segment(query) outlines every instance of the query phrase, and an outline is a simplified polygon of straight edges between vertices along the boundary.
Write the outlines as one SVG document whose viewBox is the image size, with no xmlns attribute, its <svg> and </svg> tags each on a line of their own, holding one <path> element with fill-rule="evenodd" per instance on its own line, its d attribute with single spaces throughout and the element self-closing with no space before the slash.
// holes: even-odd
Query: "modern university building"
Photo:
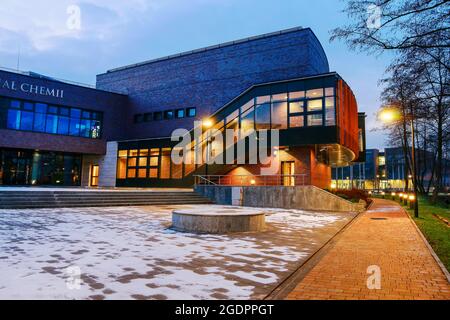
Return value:
<svg viewBox="0 0 450 320">
<path fill-rule="evenodd" d="M 231 177 L 254 177 L 246 182 L 253 184 L 264 183 L 260 175 L 264 165 L 238 162 L 218 165 L 173 162 L 170 154 L 178 142 L 169 138 L 175 129 L 183 128 L 194 131 L 194 121 L 208 120 L 208 126 L 217 130 L 246 128 L 257 133 L 266 129 L 279 129 L 279 139 L 275 159 L 281 163 L 271 183 L 280 177 L 279 184 L 290 185 L 298 184 L 296 177 L 301 175 L 302 183 L 327 188 L 331 185 L 331 168 L 344 166 L 363 159 L 365 147 L 364 114 L 358 113 L 355 97 L 346 82 L 336 72 L 330 72 L 327 57 L 319 41 L 309 28 L 296 28 L 222 44 L 115 69 L 98 75 L 95 88 L 70 83 L 31 73 L 0 70 L 0 185 L 37 185 L 111 187 L 173 187 L 192 186 L 196 175 Z M 204 153 L 216 156 L 226 155 L 205 132 L 201 139 L 193 142 L 189 149 L 201 146 Z M 228 142 L 228 147 L 235 148 L 236 141 Z M 180 150 L 181 154 L 187 154 L 190 150 Z"/>
</svg>

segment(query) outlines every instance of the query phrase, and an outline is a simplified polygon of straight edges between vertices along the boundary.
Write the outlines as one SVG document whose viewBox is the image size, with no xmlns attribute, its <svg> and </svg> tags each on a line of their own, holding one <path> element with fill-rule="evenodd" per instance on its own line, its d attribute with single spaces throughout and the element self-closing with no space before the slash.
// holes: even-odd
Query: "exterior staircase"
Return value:
<svg viewBox="0 0 450 320">
<path fill-rule="evenodd" d="M 45 208 L 93 207 L 122 206 L 172 205 L 191 204 L 212 204 L 212 201 L 192 191 L 92 191 L 75 191 L 71 190 L 51 191 L 4 191 L 0 190 L 0 209 L 20 209 Z"/>
</svg>

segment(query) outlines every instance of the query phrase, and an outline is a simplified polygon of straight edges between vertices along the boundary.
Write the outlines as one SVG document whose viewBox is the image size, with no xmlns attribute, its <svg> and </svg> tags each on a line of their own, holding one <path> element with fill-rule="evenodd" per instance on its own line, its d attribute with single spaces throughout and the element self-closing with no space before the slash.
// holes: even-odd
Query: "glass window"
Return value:
<svg viewBox="0 0 450 320">
<path fill-rule="evenodd" d="M 185 116 L 185 110 L 183 109 L 179 109 L 177 110 L 176 111 L 176 118 L 184 118 Z"/>
<path fill-rule="evenodd" d="M 270 103 L 260 105 L 256 106 L 256 112 L 255 116 L 256 124 L 256 129 L 270 129 Z"/>
<path fill-rule="evenodd" d="M 127 177 L 130 178 L 136 178 L 136 169 L 128 169 L 128 173 Z"/>
<path fill-rule="evenodd" d="M 289 94 L 289 98 L 290 100 L 301 99 L 305 98 L 305 91 L 299 91 L 295 92 L 290 92 Z"/>
<path fill-rule="evenodd" d="M 117 167 L 117 178 L 120 179 L 124 179 L 126 178 L 127 166 L 127 160 L 126 156 L 127 152 L 126 150 L 124 151 L 119 151 L 119 155 Z"/>
<path fill-rule="evenodd" d="M 171 110 L 167 110 L 165 111 L 164 112 L 164 119 L 168 120 L 169 119 L 173 119 L 174 117 L 174 112 Z"/>
<path fill-rule="evenodd" d="M 149 150 L 147 149 L 140 149 L 139 152 L 139 156 L 143 157 L 147 157 L 149 154 Z"/>
<path fill-rule="evenodd" d="M 89 120 L 83 119 L 81 120 L 80 129 L 80 135 L 83 137 L 89 138 L 90 136 L 91 121 Z"/>
<path fill-rule="evenodd" d="M 323 123 L 322 114 L 312 114 L 307 116 L 308 122 L 308 126 L 322 126 Z"/>
<path fill-rule="evenodd" d="M 21 102 L 16 100 L 12 100 L 10 103 L 10 107 L 13 108 L 20 109 Z"/>
<path fill-rule="evenodd" d="M 82 118 L 86 119 L 90 119 L 91 117 L 91 113 L 88 111 L 82 111 Z"/>
<path fill-rule="evenodd" d="M 138 156 L 138 150 L 134 149 L 133 150 L 129 150 L 129 155 L 130 157 L 134 157 Z"/>
<path fill-rule="evenodd" d="M 226 122 L 227 124 L 235 120 L 239 115 L 239 110 L 235 110 L 235 111 L 230 114 L 230 115 L 226 117 Z"/>
<path fill-rule="evenodd" d="M 304 101 L 298 101 L 296 102 L 290 102 L 289 107 L 290 108 L 289 111 L 291 113 L 300 113 L 304 112 Z"/>
<path fill-rule="evenodd" d="M 335 124 L 335 112 L 334 101 L 334 97 L 330 98 L 326 98 L 325 101 L 326 112 L 325 115 L 326 126 L 334 126 Z"/>
<path fill-rule="evenodd" d="M 323 97 L 323 88 L 321 88 L 319 89 L 307 90 L 306 93 L 306 98 L 316 98 Z"/>
<path fill-rule="evenodd" d="M 162 112 L 154 112 L 153 115 L 153 120 L 157 121 L 162 120 L 163 116 Z"/>
<path fill-rule="evenodd" d="M 100 133 L 101 129 L 100 121 L 95 120 L 91 120 L 91 137 L 95 139 L 100 137 Z"/>
<path fill-rule="evenodd" d="M 153 120 L 152 119 L 153 114 L 151 113 L 145 113 L 144 116 L 144 120 L 145 122 L 149 122 Z"/>
<path fill-rule="evenodd" d="M 20 128 L 20 120 L 21 112 L 20 110 L 10 109 L 8 110 L 7 127 L 9 129 L 14 129 L 19 130 Z"/>
<path fill-rule="evenodd" d="M 146 168 L 142 168 L 138 170 L 138 178 L 147 178 L 147 170 Z"/>
<path fill-rule="evenodd" d="M 277 101 L 286 101 L 288 99 L 288 95 L 287 93 L 284 93 L 280 94 L 272 95 L 272 102 Z"/>
<path fill-rule="evenodd" d="M 161 161 L 160 170 L 161 168 L 160 177 L 162 179 L 169 179 L 170 177 L 171 156 L 171 149 L 169 148 L 163 148 L 162 150 L 161 157 Z"/>
<path fill-rule="evenodd" d="M 290 119 L 290 127 L 292 128 L 299 127 L 303 127 L 304 125 L 304 117 L 303 115 L 301 116 L 291 116 Z"/>
<path fill-rule="evenodd" d="M 79 136 L 80 134 L 80 119 L 71 118 L 70 121 L 69 134 L 73 136 Z"/>
<path fill-rule="evenodd" d="M 186 111 L 188 117 L 195 117 L 196 115 L 196 108 L 188 108 Z"/>
<path fill-rule="evenodd" d="M 159 157 L 155 156 L 157 157 L 150 157 L 150 166 L 158 166 L 158 161 Z"/>
<path fill-rule="evenodd" d="M 37 132 L 45 132 L 45 127 L 46 115 L 41 113 L 35 113 L 34 118 L 34 123 L 33 130 Z M 37 104 L 36 107 L 37 109 Z"/>
<path fill-rule="evenodd" d="M 58 108 L 54 106 L 48 106 L 47 111 L 48 113 L 57 114 L 58 112 Z"/>
<path fill-rule="evenodd" d="M 135 115 L 134 116 L 134 123 L 142 123 L 144 119 L 143 115 L 141 114 L 137 114 Z"/>
<path fill-rule="evenodd" d="M 59 108 L 59 112 L 60 110 L 59 114 L 65 116 L 69 116 L 69 109 L 67 108 Z"/>
<path fill-rule="evenodd" d="M 334 88 L 332 87 L 328 87 L 330 88 L 325 88 L 325 96 L 334 96 Z"/>
<path fill-rule="evenodd" d="M 55 134 L 57 133 L 58 117 L 58 116 L 50 114 L 47 114 L 46 119 L 46 128 L 45 132 L 47 133 L 51 133 Z"/>
<path fill-rule="evenodd" d="M 248 110 L 241 115 L 241 129 L 244 131 L 250 131 L 254 130 L 254 118 L 255 112 L 254 114 L 254 109 L 252 106 L 252 108 Z"/>
<path fill-rule="evenodd" d="M 128 166 L 131 167 L 135 167 L 137 164 L 137 158 L 128 158 Z"/>
<path fill-rule="evenodd" d="M 140 157 L 139 159 L 138 166 L 141 167 L 146 167 L 147 165 L 147 158 L 145 157 Z"/>
<path fill-rule="evenodd" d="M 271 117 L 272 123 L 272 129 L 286 129 L 287 127 L 287 103 L 285 102 L 279 102 L 275 103 L 272 103 L 272 115 L 271 113 L 272 119 Z"/>
<path fill-rule="evenodd" d="M 317 111 L 322 111 L 323 108 L 322 103 L 323 105 L 322 99 L 314 99 L 316 100 L 311 100 L 307 101 L 307 110 L 308 112 Z"/>
<path fill-rule="evenodd" d="M 261 96 L 256 98 L 256 104 L 262 104 L 267 103 L 271 101 L 271 99 L 270 95 L 266 95 L 268 96 Z"/>
<path fill-rule="evenodd" d="M 154 148 L 150 149 L 150 155 L 153 156 L 159 156 L 160 152 L 160 149 L 158 148 Z"/>
<path fill-rule="evenodd" d="M 33 117 L 34 113 L 33 112 L 23 111 L 21 113 L 21 123 L 20 128 L 21 130 L 30 131 L 33 129 Z"/>
<path fill-rule="evenodd" d="M 71 117 L 74 118 L 81 118 L 81 110 L 79 109 L 72 108 L 71 111 Z"/>
<path fill-rule="evenodd" d="M 36 103 L 35 106 L 35 112 L 42 113 L 46 113 L 47 111 L 47 105 L 45 104 L 40 103 Z"/>
<path fill-rule="evenodd" d="M 24 102 L 23 107 L 23 109 L 29 111 L 33 111 L 33 103 L 28 102 Z"/>
<path fill-rule="evenodd" d="M 58 134 L 60 134 L 67 135 L 69 131 L 69 119 L 68 117 L 64 117 L 60 116 L 58 119 Z"/>
<path fill-rule="evenodd" d="M 93 112 L 91 113 L 92 119 L 99 120 L 101 119 L 101 113 L 97 112 Z"/>
<path fill-rule="evenodd" d="M 149 171 L 149 178 L 158 178 L 158 168 L 150 168 Z"/>
<path fill-rule="evenodd" d="M 251 99 L 250 101 L 245 104 L 241 107 L 241 114 L 243 113 L 252 107 L 253 107 L 254 103 L 254 99 Z"/>
</svg>

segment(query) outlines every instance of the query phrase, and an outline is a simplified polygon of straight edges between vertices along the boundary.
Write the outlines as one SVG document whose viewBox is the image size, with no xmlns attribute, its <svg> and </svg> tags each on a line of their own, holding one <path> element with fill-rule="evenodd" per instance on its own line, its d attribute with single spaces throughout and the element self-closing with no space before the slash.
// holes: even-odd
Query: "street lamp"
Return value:
<svg viewBox="0 0 450 320">
<path fill-rule="evenodd" d="M 414 202 L 414 215 L 416 218 L 419 217 L 418 203 L 417 198 L 417 183 L 416 172 L 415 149 L 415 137 L 414 122 L 414 117 L 411 115 L 404 119 L 409 121 L 411 130 L 412 150 L 412 174 L 413 180 L 414 196 L 416 200 Z M 402 116 L 397 107 L 393 106 L 386 106 L 382 107 L 378 114 L 379 119 L 383 122 L 388 124 L 396 122 L 402 118 Z"/>
</svg>

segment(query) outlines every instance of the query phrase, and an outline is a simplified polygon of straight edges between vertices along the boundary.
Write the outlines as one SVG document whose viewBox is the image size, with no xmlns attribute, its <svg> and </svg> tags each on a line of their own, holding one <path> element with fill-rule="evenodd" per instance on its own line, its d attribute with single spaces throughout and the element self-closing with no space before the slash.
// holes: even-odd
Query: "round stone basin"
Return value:
<svg viewBox="0 0 450 320">
<path fill-rule="evenodd" d="M 254 209 L 237 207 L 209 206 L 204 208 L 174 210 L 172 214 L 172 227 L 176 230 L 187 232 L 204 233 L 224 233 L 258 231 L 263 231 L 265 228 L 265 215 L 262 211 Z"/>
</svg>

